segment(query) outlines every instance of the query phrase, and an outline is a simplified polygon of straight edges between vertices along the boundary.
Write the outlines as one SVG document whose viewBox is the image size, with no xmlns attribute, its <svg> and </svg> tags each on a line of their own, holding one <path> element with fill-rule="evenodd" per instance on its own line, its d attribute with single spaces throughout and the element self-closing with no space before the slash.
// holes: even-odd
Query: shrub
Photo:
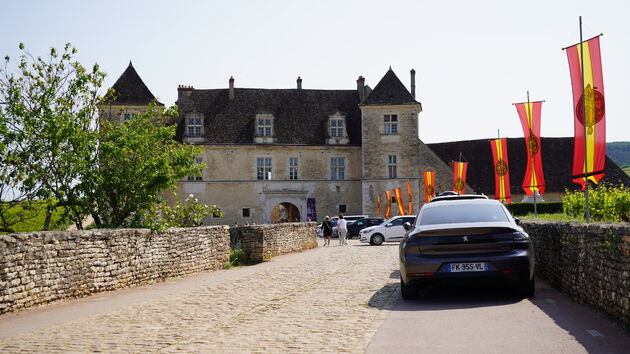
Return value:
<svg viewBox="0 0 630 354">
<path fill-rule="evenodd" d="M 245 250 L 241 249 L 237 249 L 233 250 L 230 250 L 229 255 L 228 263 L 226 264 L 226 268 L 228 269 L 234 267 L 234 266 L 251 264 L 252 263 L 250 259 L 249 260 L 249 255 Z"/>
<path fill-rule="evenodd" d="M 183 202 L 176 202 L 172 207 L 168 205 L 163 201 L 155 205 L 145 218 L 145 225 L 152 230 L 164 230 L 173 227 L 195 227 L 201 225 L 203 218 L 212 215 L 219 217 L 223 216 L 221 210 L 215 205 L 208 205 L 201 203 L 192 194 Z"/>
<path fill-rule="evenodd" d="M 606 184 L 602 184 L 589 191 L 589 197 L 590 215 L 592 219 L 596 221 L 613 222 L 626 222 L 630 221 L 630 189 L 622 185 L 618 186 L 613 186 Z M 563 199 L 563 209 L 564 213 L 570 216 L 580 216 L 585 214 L 585 200 L 583 191 L 576 191 L 572 192 L 566 191 L 566 195 Z"/>
<path fill-rule="evenodd" d="M 513 203 L 505 205 L 512 215 L 517 216 L 523 216 L 534 213 L 534 203 Z M 563 211 L 563 202 L 542 202 L 540 203 L 536 203 L 536 209 L 537 213 L 545 214 L 549 214 L 560 213 Z"/>
</svg>

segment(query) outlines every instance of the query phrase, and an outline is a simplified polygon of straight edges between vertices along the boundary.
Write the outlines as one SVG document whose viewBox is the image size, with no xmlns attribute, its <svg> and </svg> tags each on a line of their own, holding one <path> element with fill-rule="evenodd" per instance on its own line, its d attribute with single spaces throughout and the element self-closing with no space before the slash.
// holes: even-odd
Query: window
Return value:
<svg viewBox="0 0 630 354">
<path fill-rule="evenodd" d="M 344 131 L 344 118 L 331 118 L 330 121 L 330 136 L 333 137 L 343 137 L 345 136 Z"/>
<path fill-rule="evenodd" d="M 249 208 L 242 208 L 242 217 L 245 218 L 249 218 L 251 215 L 251 209 Z"/>
<path fill-rule="evenodd" d="M 187 179 L 189 180 L 187 181 L 202 181 L 202 174 L 200 171 L 200 174 L 196 175 L 189 175 Z M 197 163 L 201 163 L 203 162 L 202 158 L 195 158 L 195 162 Z"/>
<path fill-rule="evenodd" d="M 266 137 L 271 137 L 272 135 L 272 119 L 268 118 L 258 118 L 256 122 L 257 130 L 257 136 Z"/>
<path fill-rule="evenodd" d="M 298 178 L 298 158 L 289 158 L 289 179 L 292 180 L 297 180 Z"/>
<path fill-rule="evenodd" d="M 397 178 L 397 156 L 395 155 L 388 155 L 388 170 L 389 178 Z"/>
<path fill-rule="evenodd" d="M 136 117 L 138 115 L 135 113 L 125 113 L 123 116 L 123 121 L 127 121 L 132 119 Z"/>
<path fill-rule="evenodd" d="M 187 135 L 190 136 L 202 136 L 203 124 L 203 120 L 200 118 L 187 118 Z"/>
<path fill-rule="evenodd" d="M 397 115 L 395 114 L 387 114 L 385 115 L 384 116 L 384 134 L 398 134 L 398 122 Z"/>
<path fill-rule="evenodd" d="M 339 212 L 340 213 L 346 213 L 347 211 L 347 206 L 345 204 L 341 204 L 338 206 Z"/>
<path fill-rule="evenodd" d="M 257 158 L 257 179 L 260 180 L 271 180 L 272 163 L 272 159 L 270 158 Z"/>
<path fill-rule="evenodd" d="M 334 180 L 344 180 L 345 178 L 345 158 L 341 157 L 336 157 L 338 158 L 331 158 L 331 179 Z"/>
</svg>

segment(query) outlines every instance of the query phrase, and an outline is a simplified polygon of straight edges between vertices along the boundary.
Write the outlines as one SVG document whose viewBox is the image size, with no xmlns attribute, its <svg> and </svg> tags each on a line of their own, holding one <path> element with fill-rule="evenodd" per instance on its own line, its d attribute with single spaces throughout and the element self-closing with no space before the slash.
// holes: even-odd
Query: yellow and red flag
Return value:
<svg viewBox="0 0 630 354">
<path fill-rule="evenodd" d="M 387 200 L 387 206 L 384 217 L 387 219 L 391 218 L 390 217 L 391 207 L 391 196 L 390 191 L 385 191 L 386 196 Z"/>
<path fill-rule="evenodd" d="M 426 171 L 424 172 L 423 173 L 424 177 L 425 193 L 425 203 L 428 203 L 435 195 L 435 187 L 434 182 L 435 172 L 433 171 Z"/>
<path fill-rule="evenodd" d="M 381 204 L 380 195 L 377 195 L 377 214 L 380 218 L 381 212 Z"/>
<path fill-rule="evenodd" d="M 402 192 L 401 188 L 396 188 L 393 190 L 396 201 L 398 207 L 399 215 L 406 215 L 405 210 L 405 209 L 402 198 Z"/>
<path fill-rule="evenodd" d="M 453 161 L 453 172 L 454 170 L 453 179 L 453 191 L 459 194 L 465 194 L 466 175 L 468 162 L 461 162 Z"/>
<path fill-rule="evenodd" d="M 572 84 L 574 116 L 574 152 L 572 181 L 581 185 L 584 190 L 587 178 L 597 184 L 604 176 L 606 139 L 604 90 L 599 38 L 598 36 L 591 39 L 566 48 L 568 59 Z M 583 80 L 582 76 L 581 67 L 583 67 Z"/>
<path fill-rule="evenodd" d="M 495 199 L 509 203 L 512 203 L 510 188 L 510 183 L 507 148 L 507 141 L 506 137 L 501 139 L 490 140 L 490 143 L 493 155 L 495 179 Z"/>
<path fill-rule="evenodd" d="M 522 126 L 524 132 L 527 154 L 527 160 L 526 173 L 523 182 L 522 187 L 526 195 L 533 196 L 535 191 L 539 191 L 539 194 L 544 194 L 545 188 L 545 183 L 543 171 L 540 137 L 541 125 L 541 111 L 542 101 L 528 102 L 515 104 Z"/>
<path fill-rule="evenodd" d="M 413 214 L 413 198 L 412 189 L 409 181 L 405 184 L 407 185 L 408 199 L 408 214 L 411 215 Z"/>
</svg>

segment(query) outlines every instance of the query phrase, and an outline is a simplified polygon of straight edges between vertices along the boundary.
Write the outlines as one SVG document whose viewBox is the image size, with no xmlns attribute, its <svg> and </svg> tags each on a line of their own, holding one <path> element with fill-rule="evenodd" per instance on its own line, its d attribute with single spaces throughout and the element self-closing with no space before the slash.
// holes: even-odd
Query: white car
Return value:
<svg viewBox="0 0 630 354">
<path fill-rule="evenodd" d="M 403 226 L 404 223 L 408 222 L 412 224 L 414 223 L 416 216 L 411 215 L 407 216 L 395 216 L 385 221 L 379 225 L 366 228 L 360 231 L 360 241 L 364 243 L 368 242 L 372 245 L 380 245 L 384 242 L 391 241 L 398 241 L 402 240 L 406 232 Z"/>
</svg>

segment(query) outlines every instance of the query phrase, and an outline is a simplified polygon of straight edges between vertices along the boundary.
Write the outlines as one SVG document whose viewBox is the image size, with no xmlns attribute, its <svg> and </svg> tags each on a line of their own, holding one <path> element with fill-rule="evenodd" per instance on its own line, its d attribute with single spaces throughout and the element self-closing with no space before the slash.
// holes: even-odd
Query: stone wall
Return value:
<svg viewBox="0 0 630 354">
<path fill-rule="evenodd" d="M 223 269 L 227 261 L 229 250 L 229 234 L 227 226 L 215 226 L 171 230 L 160 233 L 153 233 L 145 229 L 128 229 L 23 233 L 0 235 L 0 313 L 116 289 L 153 283 L 171 277 L 176 277 L 201 271 Z"/>
<path fill-rule="evenodd" d="M 536 274 L 547 281 L 556 288 L 568 294 L 578 302 L 587 304 L 603 312 L 630 331 L 630 224 L 591 224 L 524 220 L 520 223 L 533 239 L 536 255 Z"/>
<path fill-rule="evenodd" d="M 275 256 L 289 253 L 298 252 L 317 247 L 316 223 L 312 222 L 304 223 L 286 223 L 236 227 L 230 229 L 231 246 L 233 249 L 240 248 L 246 251 L 249 255 L 250 260 L 255 261 L 262 261 L 267 260 Z"/>
</svg>

